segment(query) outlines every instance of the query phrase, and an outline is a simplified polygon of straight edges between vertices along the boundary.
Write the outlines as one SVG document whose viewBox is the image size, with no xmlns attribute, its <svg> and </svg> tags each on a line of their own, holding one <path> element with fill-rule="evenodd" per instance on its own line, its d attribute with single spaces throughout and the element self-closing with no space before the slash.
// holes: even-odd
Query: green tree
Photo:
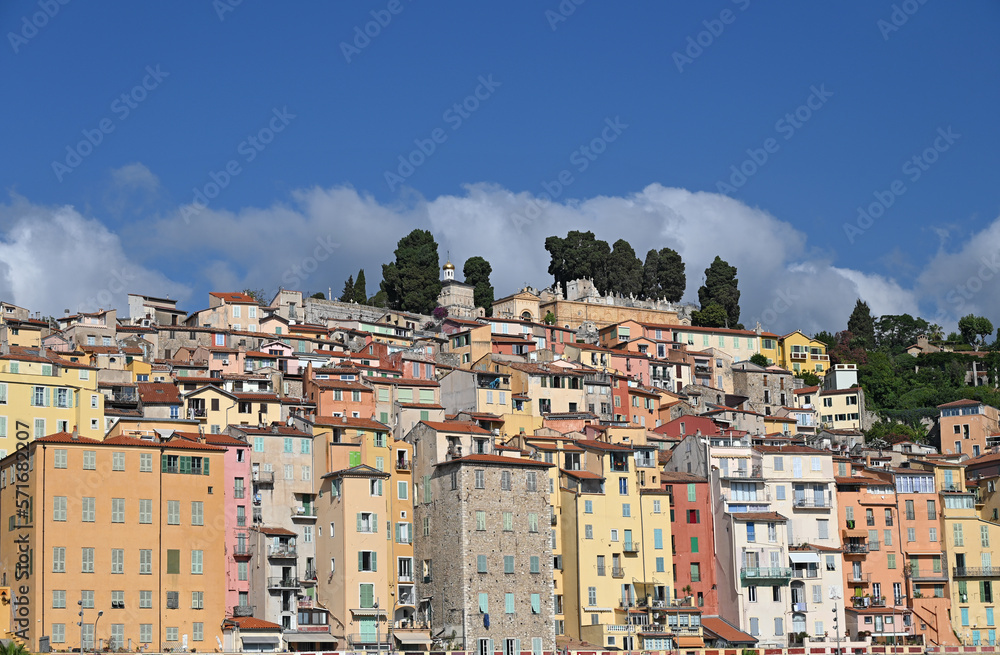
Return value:
<svg viewBox="0 0 1000 655">
<path fill-rule="evenodd" d="M 438 244 L 429 230 L 415 229 L 398 241 L 395 252 L 395 261 L 383 266 L 383 278 L 380 286 L 385 292 L 388 306 L 399 310 L 429 315 L 437 305 L 437 301 L 440 291 Z"/>
<path fill-rule="evenodd" d="M 465 278 L 465 283 L 474 287 L 474 300 L 475 306 L 484 308 L 487 316 L 492 316 L 492 306 L 494 299 L 494 289 L 490 281 L 492 266 L 486 259 L 480 256 L 475 256 L 467 259 L 463 267 L 463 274 Z"/>
<path fill-rule="evenodd" d="M 355 285 L 353 275 L 350 275 L 344 286 L 340 299 L 340 302 L 353 302 L 355 297 L 354 294 L 354 289 Z"/>
<path fill-rule="evenodd" d="M 726 327 L 728 322 L 728 317 L 725 309 L 718 303 L 713 302 L 699 310 L 692 311 L 691 322 L 692 326 L 707 327 Z"/>
<path fill-rule="evenodd" d="M 388 299 L 387 294 L 384 290 L 380 289 L 375 295 L 369 298 L 366 304 L 373 307 L 386 308 L 388 305 Z"/>
<path fill-rule="evenodd" d="M 756 353 L 750 357 L 749 361 L 754 364 L 765 368 L 770 365 L 767 357 L 760 353 Z"/>
<path fill-rule="evenodd" d="M 636 255 L 631 245 L 625 239 L 620 239 L 614 243 L 612 251 L 606 265 L 607 270 L 608 284 L 611 292 L 624 296 L 641 296 L 643 289 L 643 265 Z"/>
<path fill-rule="evenodd" d="M 819 386 L 822 382 L 820 378 L 815 373 L 808 371 L 802 371 L 794 376 L 803 380 L 806 386 Z"/>
<path fill-rule="evenodd" d="M 555 316 L 551 310 L 546 312 L 546 314 L 543 320 L 544 324 L 553 325 L 555 322 Z"/>
<path fill-rule="evenodd" d="M 815 334 L 813 338 L 826 344 L 828 353 L 837 343 L 836 336 L 825 330 Z"/>
<path fill-rule="evenodd" d="M 266 306 L 268 302 L 264 288 L 253 289 L 247 288 L 242 291 L 242 293 L 251 297 L 262 306 Z"/>
<path fill-rule="evenodd" d="M 740 311 L 739 303 L 740 293 L 738 287 L 737 268 L 730 265 L 717 255 L 705 272 L 706 277 L 705 282 L 699 289 L 698 294 L 703 314 L 708 306 L 714 303 L 722 307 L 726 315 L 726 324 L 717 327 L 741 328 L 743 326 L 739 323 Z"/>
<path fill-rule="evenodd" d="M 928 331 L 929 323 L 920 317 L 915 318 L 908 314 L 900 315 L 882 315 L 875 322 L 875 347 L 884 350 L 892 355 L 898 354 L 904 351 L 906 347 L 914 343 L 919 335 L 924 334 Z"/>
<path fill-rule="evenodd" d="M 858 298 L 856 304 L 847 322 L 847 329 L 853 336 L 857 340 L 855 346 L 869 350 L 874 349 L 875 345 L 875 323 L 870 311 L 869 305 Z"/>
<path fill-rule="evenodd" d="M 317 299 L 321 299 L 325 300 L 326 298 L 325 294 L 322 292 L 316 292 L 311 295 L 310 298 Z"/>
<path fill-rule="evenodd" d="M 357 277 L 354 282 L 354 301 L 357 303 L 362 305 L 367 304 L 367 298 L 365 274 L 364 269 L 360 269 Z"/>
<path fill-rule="evenodd" d="M 550 264 L 547 271 L 554 277 L 554 281 L 562 287 L 562 291 L 566 294 L 566 283 L 573 280 L 583 278 L 592 280 L 599 293 L 608 293 L 608 279 L 606 271 L 607 260 L 611 251 L 606 241 L 596 239 L 593 232 L 570 231 L 565 238 L 551 236 L 545 239 L 545 250 L 550 253 Z"/>
<path fill-rule="evenodd" d="M 686 287 L 685 265 L 680 256 L 674 249 L 664 248 L 658 251 L 654 249 L 648 250 L 643 268 L 643 296 L 650 299 L 664 299 L 671 302 L 678 302 L 682 297 Z"/>
<path fill-rule="evenodd" d="M 970 314 L 959 319 L 958 323 L 958 327 L 964 341 L 975 347 L 977 351 L 985 342 L 985 337 L 993 334 L 993 327 L 991 322 L 987 318 Z"/>
</svg>

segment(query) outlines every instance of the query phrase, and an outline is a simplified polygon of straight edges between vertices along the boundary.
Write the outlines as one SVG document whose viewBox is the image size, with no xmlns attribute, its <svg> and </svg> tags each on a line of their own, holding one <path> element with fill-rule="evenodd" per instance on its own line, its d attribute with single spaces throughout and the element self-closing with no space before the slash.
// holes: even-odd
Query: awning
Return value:
<svg viewBox="0 0 1000 655">
<path fill-rule="evenodd" d="M 811 563 L 820 564 L 820 558 L 817 553 L 807 552 L 790 552 L 788 555 L 792 563 L 799 564 L 807 564 Z"/>
<path fill-rule="evenodd" d="M 405 633 L 401 634 L 397 632 L 394 632 L 393 636 L 402 644 L 424 645 L 429 646 L 432 644 L 432 640 L 428 635 L 424 634 Z"/>
<path fill-rule="evenodd" d="M 385 609 L 375 608 L 351 608 L 351 613 L 356 616 L 383 616 L 387 613 Z"/>
<path fill-rule="evenodd" d="M 277 644 L 280 640 L 280 638 L 276 636 L 252 635 L 241 635 L 240 638 L 244 644 L 259 644 L 263 643 L 268 644 Z"/>
<path fill-rule="evenodd" d="M 674 638 L 675 643 L 678 648 L 704 648 L 704 643 L 703 638 L 699 636 L 679 636 Z"/>
<path fill-rule="evenodd" d="M 322 643 L 334 643 L 338 642 L 339 638 L 329 633 L 321 632 L 310 633 L 296 632 L 294 633 L 284 633 L 283 636 L 286 642 L 293 643 L 307 643 L 311 642 Z"/>
<path fill-rule="evenodd" d="M 846 529 L 842 531 L 845 538 L 867 538 L 868 534 L 866 530 L 852 529 Z"/>
</svg>

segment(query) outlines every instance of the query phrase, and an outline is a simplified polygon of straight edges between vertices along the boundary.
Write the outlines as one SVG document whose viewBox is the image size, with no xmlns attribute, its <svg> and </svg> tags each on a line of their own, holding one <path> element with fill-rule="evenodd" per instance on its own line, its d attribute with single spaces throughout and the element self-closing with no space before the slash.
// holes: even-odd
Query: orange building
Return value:
<svg viewBox="0 0 1000 655">
<path fill-rule="evenodd" d="M 211 650 L 222 635 L 220 624 L 226 613 L 226 576 L 223 447 L 183 440 L 152 442 L 121 436 L 99 441 L 63 432 L 41 438 L 0 461 L 0 503 L 10 509 L 10 528 L 0 538 L 0 568 L 8 581 L 18 580 L 17 617 L 15 628 L 29 650 L 37 652 L 41 637 L 47 636 L 54 651 L 75 648 L 147 649 L 153 651 L 190 649 Z"/>
<path fill-rule="evenodd" d="M 966 454 L 972 457 L 977 457 L 987 451 L 987 437 L 1000 431 L 1000 417 L 997 409 L 976 400 L 964 399 L 937 406 L 941 413 L 939 421 L 941 453 L 946 454 Z"/>
<path fill-rule="evenodd" d="M 313 370 L 310 364 L 303 377 L 303 392 L 306 398 L 316 404 L 316 418 L 321 419 L 337 416 L 343 417 L 371 419 L 375 414 L 376 408 L 373 388 L 362 381 L 360 370 L 350 366 Z"/>
</svg>

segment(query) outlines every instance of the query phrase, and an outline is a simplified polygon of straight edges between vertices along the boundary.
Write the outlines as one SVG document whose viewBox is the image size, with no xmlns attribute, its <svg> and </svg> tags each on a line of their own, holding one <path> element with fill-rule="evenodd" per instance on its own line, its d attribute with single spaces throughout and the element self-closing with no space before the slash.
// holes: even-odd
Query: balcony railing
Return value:
<svg viewBox="0 0 1000 655">
<path fill-rule="evenodd" d="M 855 608 L 871 608 L 886 607 L 886 598 L 882 597 L 875 598 L 869 597 L 852 597 L 852 606 Z"/>
<path fill-rule="evenodd" d="M 807 578 L 811 579 L 820 577 L 820 572 L 818 568 L 796 568 L 792 571 L 795 578 Z"/>
<path fill-rule="evenodd" d="M 253 616 L 254 610 L 254 606 L 246 605 L 237 605 L 233 607 L 233 617 L 246 617 Z"/>
<path fill-rule="evenodd" d="M 299 581 L 297 577 L 268 577 L 268 588 L 274 589 L 277 588 L 299 588 Z"/>
<path fill-rule="evenodd" d="M 801 602 L 792 602 L 792 612 L 807 612 L 807 603 Z"/>
<path fill-rule="evenodd" d="M 297 550 L 295 545 L 289 545 L 283 544 L 278 546 L 272 545 L 268 545 L 268 557 L 285 558 L 295 558 L 297 555 Z"/>
<path fill-rule="evenodd" d="M 870 583 L 871 577 L 871 573 L 861 573 L 853 571 L 849 571 L 847 575 L 849 583 L 854 584 L 866 584 Z"/>
<path fill-rule="evenodd" d="M 253 552 L 253 546 L 246 544 L 236 544 L 233 549 L 233 555 L 236 557 L 248 557 L 252 556 Z"/>
<path fill-rule="evenodd" d="M 640 543 L 636 541 L 627 542 L 624 542 L 622 549 L 623 553 L 630 554 L 634 554 L 639 552 L 640 548 Z"/>
<path fill-rule="evenodd" d="M 624 598 L 620 600 L 620 607 L 625 608 L 633 608 L 638 606 L 637 599 Z"/>
<path fill-rule="evenodd" d="M 845 544 L 843 547 L 843 552 L 846 554 L 867 554 L 869 550 L 868 546 L 864 544 Z"/>
<path fill-rule="evenodd" d="M 754 467 L 751 469 L 738 469 L 729 471 L 720 476 L 724 479 L 762 479 L 762 471 L 761 467 Z"/>
<path fill-rule="evenodd" d="M 313 519 L 317 519 L 315 508 L 310 506 L 302 507 L 304 506 L 297 506 L 292 508 L 292 518 Z"/>
<path fill-rule="evenodd" d="M 261 471 L 253 475 L 253 481 L 262 486 L 273 486 L 274 482 L 274 471 Z"/>
<path fill-rule="evenodd" d="M 396 470 L 407 471 L 411 469 L 411 464 L 409 460 L 396 460 L 395 465 Z"/>
<path fill-rule="evenodd" d="M 400 583 L 413 583 L 413 573 L 397 573 L 397 581 Z"/>
<path fill-rule="evenodd" d="M 612 567 L 612 578 L 624 578 L 624 572 L 623 568 L 617 567 Z"/>
<path fill-rule="evenodd" d="M 604 566 L 600 566 L 600 565 L 596 567 L 597 569 L 597 575 L 600 576 L 605 576 L 606 572 L 606 567 Z"/>
<path fill-rule="evenodd" d="M 953 573 L 954 577 L 993 577 L 1000 576 L 1000 567 L 994 567 L 953 567 Z"/>
<path fill-rule="evenodd" d="M 801 509 L 830 509 L 832 505 L 830 498 L 795 498 L 793 501 L 793 507 Z"/>
<path fill-rule="evenodd" d="M 207 410 L 203 408 L 188 408 L 188 418 L 203 418 L 207 416 Z"/>
<path fill-rule="evenodd" d="M 915 570 L 911 568 L 907 568 L 903 570 L 911 580 L 918 581 L 947 581 L 949 577 L 946 570 L 942 569 L 941 571 Z"/>
<path fill-rule="evenodd" d="M 780 584 L 787 584 L 790 580 L 793 574 L 791 567 L 743 567 L 740 574 L 742 580 L 746 583 L 750 581 L 767 580 L 771 580 L 776 581 Z"/>
</svg>

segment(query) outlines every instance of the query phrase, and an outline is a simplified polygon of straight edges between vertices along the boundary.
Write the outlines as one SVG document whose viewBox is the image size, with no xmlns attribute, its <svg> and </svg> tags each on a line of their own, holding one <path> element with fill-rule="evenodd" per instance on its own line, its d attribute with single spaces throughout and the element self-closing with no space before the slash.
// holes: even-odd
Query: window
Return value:
<svg viewBox="0 0 1000 655">
<path fill-rule="evenodd" d="M 503 557 L 504 563 L 504 574 L 514 574 L 514 557 L 511 555 L 506 555 Z"/>
<path fill-rule="evenodd" d="M 148 549 L 141 549 L 139 552 L 140 557 L 139 558 L 140 562 L 139 573 L 142 575 L 152 575 L 152 550 Z"/>
<path fill-rule="evenodd" d="M 905 506 L 906 520 L 915 520 L 914 500 L 905 500 Z"/>
<path fill-rule="evenodd" d="M 113 609 L 123 609 L 125 606 L 124 594 L 125 594 L 124 590 L 113 590 L 111 593 L 111 605 Z"/>
<path fill-rule="evenodd" d="M 53 454 L 53 467 L 57 469 L 67 469 L 67 449 L 54 449 Z"/>
<path fill-rule="evenodd" d="M 618 542 L 619 540 L 619 533 L 617 529 L 611 529 L 610 532 L 610 540 L 613 542 Z"/>
<path fill-rule="evenodd" d="M 95 522 L 96 504 L 96 499 L 93 497 L 83 497 L 81 500 L 81 521 L 86 522 Z"/>
<path fill-rule="evenodd" d="M 111 574 L 124 574 L 124 549 L 113 548 L 111 552 Z"/>
<path fill-rule="evenodd" d="M 987 525 L 981 525 L 981 547 L 986 548 L 990 547 L 989 529 Z"/>
<path fill-rule="evenodd" d="M 959 523 L 955 523 L 953 526 L 953 538 L 954 546 L 959 547 L 964 545 L 963 525 Z"/>
<path fill-rule="evenodd" d="M 934 542 L 938 542 L 938 535 L 936 526 L 929 528 L 929 541 Z"/>
<path fill-rule="evenodd" d="M 592 514 L 593 512 L 593 501 L 591 500 L 585 500 L 584 505 L 584 513 L 588 514 Z"/>
<path fill-rule="evenodd" d="M 691 563 L 690 570 L 691 582 L 700 582 L 700 563 Z"/>
<path fill-rule="evenodd" d="M 174 500 L 167 500 L 168 510 L 168 519 L 167 521 L 168 525 L 180 525 L 180 501 Z"/>
<path fill-rule="evenodd" d="M 893 526 L 893 517 L 891 508 L 887 508 L 884 510 L 885 514 L 885 526 Z"/>
<path fill-rule="evenodd" d="M 487 573 L 487 555 L 477 555 L 477 573 Z"/>
<path fill-rule="evenodd" d="M 540 573 L 540 560 L 538 556 L 530 556 L 529 567 L 529 572 L 535 574 Z"/>
<path fill-rule="evenodd" d="M 886 546 L 892 546 L 892 535 L 893 531 L 889 529 L 885 529 L 883 532 L 884 537 L 883 544 Z"/>
<path fill-rule="evenodd" d="M 67 519 L 67 497 L 63 496 L 57 496 L 53 498 L 53 521 L 65 522 Z"/>
<path fill-rule="evenodd" d="M 622 506 L 622 516 L 625 517 L 630 517 L 631 515 L 630 508 L 630 504 L 628 503 L 623 503 Z"/>
<path fill-rule="evenodd" d="M 589 524 L 585 524 L 585 539 L 593 539 L 593 525 Z"/>
<path fill-rule="evenodd" d="M 167 549 L 167 574 L 180 574 L 180 549 Z"/>
<path fill-rule="evenodd" d="M 488 594 L 480 592 L 478 596 L 479 598 L 479 609 L 480 613 L 485 614 L 489 612 L 488 603 Z"/>
<path fill-rule="evenodd" d="M 776 631 L 773 633 L 777 636 L 784 636 L 783 623 L 783 617 L 774 617 L 774 630 Z"/>
<path fill-rule="evenodd" d="M 139 609 L 152 609 L 152 590 L 141 590 L 139 593 Z"/>
<path fill-rule="evenodd" d="M 757 587 L 752 585 L 747 587 L 748 597 L 748 602 L 757 602 Z"/>
<path fill-rule="evenodd" d="M 57 609 L 66 607 L 66 590 L 53 590 L 52 595 L 53 598 L 52 607 Z"/>
<path fill-rule="evenodd" d="M 148 453 L 140 454 L 140 461 L 139 472 L 152 472 L 152 454 Z"/>
<path fill-rule="evenodd" d="M 687 512 L 687 523 L 691 524 L 695 524 L 700 523 L 700 510 L 689 509 Z"/>
<path fill-rule="evenodd" d="M 96 470 L 96 451 L 83 451 L 83 470 Z"/>
<path fill-rule="evenodd" d="M 377 553 L 374 551 L 359 551 L 358 554 L 359 558 L 358 567 L 358 571 L 373 572 L 377 572 Z"/>
<path fill-rule="evenodd" d="M 194 574 L 199 575 L 203 573 L 203 550 L 191 550 L 191 573 Z"/>
<path fill-rule="evenodd" d="M 507 491 L 511 491 L 511 475 L 510 471 L 501 471 L 501 490 Z"/>
<path fill-rule="evenodd" d="M 619 491 L 620 495 L 628 495 L 628 478 L 620 477 L 619 480 Z"/>
<path fill-rule="evenodd" d="M 192 622 L 192 640 L 197 642 L 204 641 L 204 622 Z M 198 594 L 203 593 L 201 592 L 197 592 Z"/>
<path fill-rule="evenodd" d="M 476 518 L 476 531 L 484 531 L 486 528 L 486 512 L 482 510 L 477 510 L 475 514 Z"/>
<path fill-rule="evenodd" d="M 139 639 L 140 643 L 152 643 L 152 624 L 146 623 L 148 624 L 140 624 L 140 634 Z"/>
<path fill-rule="evenodd" d="M 751 543 L 756 542 L 755 533 L 755 524 L 752 522 L 747 522 L 746 525 L 747 541 Z"/>
<path fill-rule="evenodd" d="M 125 471 L 125 452 L 113 452 L 113 471 Z"/>
<path fill-rule="evenodd" d="M 165 627 L 165 635 L 166 641 L 171 642 L 178 641 L 179 627 Z M 176 593 L 175 591 L 171 593 Z"/>
<path fill-rule="evenodd" d="M 125 521 L 124 515 L 125 515 L 125 498 L 112 498 L 112 523 L 124 523 Z"/>
<path fill-rule="evenodd" d="M 513 512 L 502 512 L 503 528 L 504 531 L 513 531 Z"/>
<path fill-rule="evenodd" d="M 505 593 L 505 613 L 510 614 L 515 614 L 515 597 L 513 593 Z"/>
<path fill-rule="evenodd" d="M 204 609 L 204 591 L 192 591 L 191 609 Z"/>
<path fill-rule="evenodd" d="M 82 550 L 82 565 L 81 572 L 86 573 L 94 573 L 94 548 L 90 547 L 84 547 Z"/>
<path fill-rule="evenodd" d="M 485 471 L 481 469 L 474 470 L 475 482 L 475 489 L 485 489 Z"/>
</svg>

